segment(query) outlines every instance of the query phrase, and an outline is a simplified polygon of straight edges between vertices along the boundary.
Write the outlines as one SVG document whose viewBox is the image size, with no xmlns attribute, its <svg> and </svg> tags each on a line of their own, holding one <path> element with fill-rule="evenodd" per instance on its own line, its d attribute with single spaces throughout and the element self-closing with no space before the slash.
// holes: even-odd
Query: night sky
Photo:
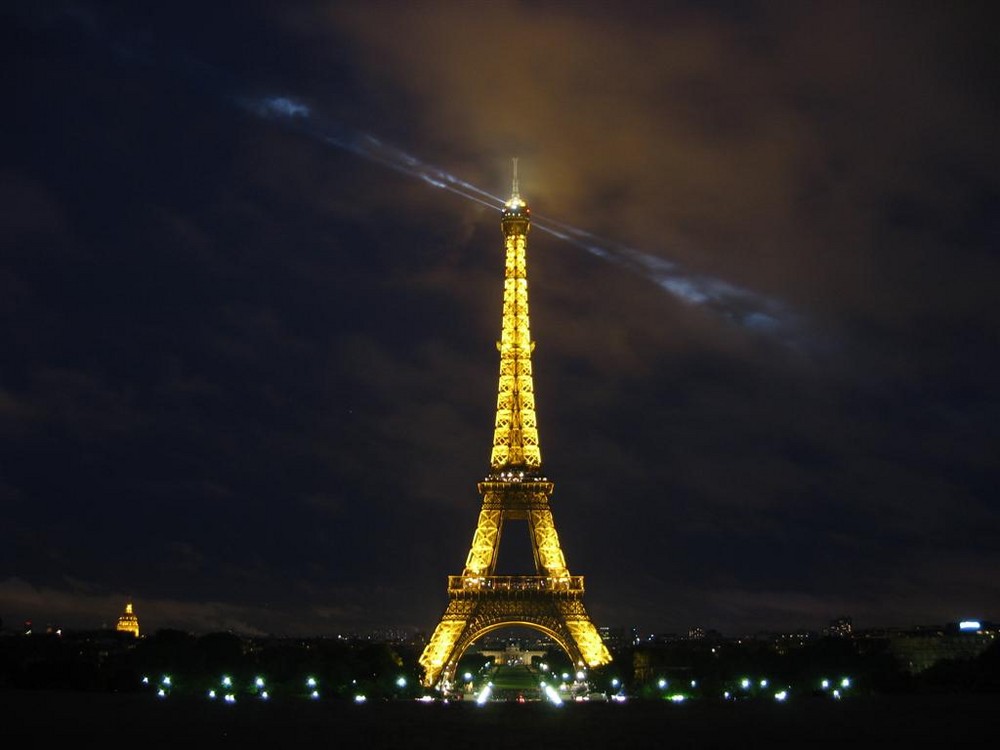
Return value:
<svg viewBox="0 0 1000 750">
<path fill-rule="evenodd" d="M 503 264 L 499 204 L 472 189 L 507 198 L 513 155 L 535 220 L 528 251 L 535 380 L 544 471 L 556 484 L 551 506 L 571 573 L 587 576 L 586 604 L 596 624 L 684 633 L 695 625 L 733 635 L 764 629 L 819 628 L 845 614 L 860 628 L 951 622 L 968 616 L 1000 621 L 1000 398 L 1000 257 L 1000 76 L 989 3 L 468 2 L 95 3 L 22 1 L 1 11 L 0 184 L 0 616 L 8 629 L 27 619 L 73 628 L 111 626 L 130 598 L 144 628 L 319 636 L 391 626 L 431 631 L 446 606 L 446 575 L 461 573 L 480 506 L 476 483 L 488 471 L 496 395 Z M 529 572 L 528 540 L 519 523 L 503 537 L 500 572 Z"/>
</svg>

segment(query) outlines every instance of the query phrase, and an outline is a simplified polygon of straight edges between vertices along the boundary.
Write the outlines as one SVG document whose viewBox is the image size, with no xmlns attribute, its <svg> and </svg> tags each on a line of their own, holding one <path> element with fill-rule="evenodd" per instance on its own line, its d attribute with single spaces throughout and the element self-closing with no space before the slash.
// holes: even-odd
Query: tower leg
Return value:
<svg viewBox="0 0 1000 750">
<path fill-rule="evenodd" d="M 426 687 L 434 687 L 440 680 L 442 671 L 452 661 L 456 646 L 465 630 L 469 617 L 475 609 L 475 601 L 452 599 L 420 657 L 419 663 L 424 669 L 422 684 Z"/>
</svg>

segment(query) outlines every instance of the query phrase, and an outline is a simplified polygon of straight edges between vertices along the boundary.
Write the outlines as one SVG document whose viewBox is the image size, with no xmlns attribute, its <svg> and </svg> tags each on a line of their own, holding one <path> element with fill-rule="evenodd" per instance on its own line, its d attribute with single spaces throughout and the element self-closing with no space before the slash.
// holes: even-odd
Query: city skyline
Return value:
<svg viewBox="0 0 1000 750">
<path fill-rule="evenodd" d="M 499 196 L 508 192 L 510 157 L 519 156 L 521 192 L 532 206 L 531 295 L 539 437 L 568 568 L 587 578 L 587 607 L 595 623 L 680 633 L 695 625 L 728 634 L 821 624 L 846 613 L 859 628 L 1000 618 L 997 396 L 1000 167 L 993 141 L 997 93 L 984 7 L 713 4 L 489 3 L 282 3 L 234 11 L 181 2 L 159 7 L 53 0 L 5 9 L 8 108 L 0 167 L 0 292 L 5 363 L 0 373 L 0 615 L 7 628 L 26 619 L 72 626 L 115 619 L 128 599 L 141 620 L 183 629 L 311 636 L 368 630 L 383 623 L 430 632 L 447 601 L 446 577 L 460 572 L 481 500 L 475 486 L 489 470 L 503 276 Z M 525 559 L 528 539 L 505 538 L 500 564 Z"/>
<path fill-rule="evenodd" d="M 955 635 L 996 633 L 1000 626 L 994 621 L 969 617 L 953 621 L 908 623 L 901 622 L 857 627 L 850 615 L 840 615 L 819 623 L 801 623 L 753 631 L 724 632 L 694 624 L 680 631 L 653 628 L 644 629 L 625 623 L 595 623 L 602 637 L 613 651 L 628 646 L 684 640 L 742 640 L 827 637 L 843 638 L 882 636 L 889 634 L 942 634 Z M 156 622 L 149 625 L 144 617 L 140 619 L 131 601 L 116 616 L 84 626 L 64 627 L 61 623 L 37 621 L 30 618 L 20 623 L 9 623 L 0 619 L 0 631 L 8 634 L 56 636 L 119 632 L 127 632 L 137 638 L 159 635 L 163 631 L 182 631 L 194 636 L 212 635 L 221 631 L 187 629 L 175 623 L 161 628 Z M 261 633 L 225 631 L 241 638 L 254 638 L 300 640 L 325 639 L 380 642 L 406 642 L 414 645 L 427 643 L 431 631 L 411 626 L 402 626 L 383 623 L 361 631 L 344 630 L 318 634 Z M 524 627 L 511 627 L 494 631 L 476 640 L 469 652 L 474 652 L 477 647 L 493 647 L 496 643 L 546 644 L 549 649 L 561 650 L 558 644 L 541 631 Z"/>
</svg>

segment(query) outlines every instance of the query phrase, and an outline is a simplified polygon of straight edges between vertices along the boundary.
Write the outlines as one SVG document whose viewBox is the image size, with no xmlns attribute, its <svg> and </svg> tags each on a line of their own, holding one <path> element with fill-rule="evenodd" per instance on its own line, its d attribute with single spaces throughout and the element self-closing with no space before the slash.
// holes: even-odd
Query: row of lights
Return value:
<svg viewBox="0 0 1000 750">
<path fill-rule="evenodd" d="M 832 698 L 839 700 L 852 685 L 850 677 L 842 677 L 838 682 L 827 678 L 821 679 L 819 685 L 822 691 L 830 694 Z M 763 678 L 756 682 L 745 676 L 739 684 L 741 690 L 745 693 L 758 689 L 762 691 L 767 690 L 770 684 L 768 678 Z M 224 703 L 236 703 L 232 678 L 228 675 L 223 675 L 220 681 Z M 163 675 L 157 685 L 157 697 L 166 698 L 173 686 L 172 678 L 168 675 Z M 271 696 L 262 677 L 257 676 L 252 683 L 259 699 L 267 701 Z M 557 705 L 562 705 L 563 701 L 555 688 L 543 681 L 540 685 L 550 701 Z M 320 698 L 317 679 L 311 676 L 304 681 L 310 698 L 316 700 Z M 476 697 L 477 704 L 482 705 L 488 701 L 494 684 L 490 681 Z M 788 689 L 780 689 L 773 694 L 773 698 L 780 703 L 787 700 L 789 693 Z M 688 698 L 684 693 L 676 692 L 666 696 L 671 702 L 682 703 Z M 661 677 L 657 683 L 659 689 L 665 691 L 670 687 L 669 681 Z M 399 676 L 394 684 L 401 689 L 407 687 L 406 677 Z M 368 700 L 364 694 L 355 694 L 354 701 L 360 705 Z M 208 699 L 218 699 L 219 692 L 213 688 L 208 691 Z M 584 671 L 578 671 L 575 676 L 578 681 L 582 681 L 587 677 Z M 618 678 L 612 678 L 611 687 L 618 689 L 621 684 Z M 723 697 L 728 700 L 736 696 L 728 690 L 723 693 Z M 471 682 L 473 675 L 467 671 L 463 676 L 466 682 Z M 697 680 L 690 680 L 691 689 L 697 688 Z M 561 676 L 565 682 L 571 675 L 565 671 Z M 142 683 L 148 685 L 150 681 L 148 677 L 142 677 Z M 617 700 L 625 697 L 616 695 L 612 697 Z M 548 665 L 542 665 L 546 672 Z"/>
<path fill-rule="evenodd" d="M 842 677 L 839 682 L 824 678 L 820 680 L 819 685 L 823 692 L 829 692 L 832 698 L 839 700 L 843 697 L 845 691 L 852 686 L 850 677 Z M 739 683 L 740 691 L 745 694 L 754 691 L 767 691 L 770 685 L 768 678 L 762 678 L 756 682 L 747 677 L 743 677 Z M 775 691 L 772 696 L 776 702 L 785 702 L 789 696 L 789 691 L 787 687 Z M 688 697 L 682 692 L 675 692 L 665 697 L 673 702 L 678 703 L 684 702 Z M 665 691 L 669 688 L 669 682 L 664 678 L 660 678 L 657 683 L 659 689 Z M 723 698 L 727 700 L 735 699 L 738 694 L 726 689 L 723 694 Z M 693 689 L 697 687 L 697 680 L 691 680 L 689 686 Z"/>
<path fill-rule="evenodd" d="M 220 680 L 221 693 L 224 702 L 231 704 L 236 702 L 236 695 L 233 689 L 233 679 L 228 675 L 223 675 Z M 257 675 L 253 682 L 253 688 L 258 698 L 262 700 L 269 700 L 270 695 L 263 677 Z M 173 686 L 172 678 L 168 675 L 163 675 L 157 684 L 157 697 L 166 698 Z M 318 682 L 314 676 L 308 676 L 305 681 L 305 685 L 309 699 L 317 700 L 320 698 Z M 207 697 L 211 700 L 218 699 L 220 691 L 211 687 L 207 692 Z M 406 687 L 407 681 L 405 677 L 399 676 L 395 682 L 396 686 L 401 689 Z M 354 697 L 354 702 L 359 704 L 367 702 L 366 695 L 358 693 Z M 142 684 L 149 685 L 150 681 L 149 676 L 144 676 L 140 679 Z M 352 684 L 356 684 L 356 680 L 352 680 Z"/>
</svg>

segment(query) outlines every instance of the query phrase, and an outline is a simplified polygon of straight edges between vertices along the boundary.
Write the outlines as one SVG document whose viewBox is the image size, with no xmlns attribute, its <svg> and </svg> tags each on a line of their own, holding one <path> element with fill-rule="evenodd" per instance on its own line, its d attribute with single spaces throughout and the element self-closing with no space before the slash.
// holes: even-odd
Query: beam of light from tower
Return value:
<svg viewBox="0 0 1000 750">
<path fill-rule="evenodd" d="M 585 250 L 595 256 L 627 268 L 641 275 L 675 297 L 688 304 L 702 306 L 746 329 L 779 334 L 791 341 L 802 324 L 798 317 L 779 301 L 710 276 L 695 274 L 685 271 L 675 262 L 600 238 L 591 233 L 551 219 L 541 217 L 532 221 L 535 227 Z M 555 228 L 546 225 L 555 224 Z"/>
<path fill-rule="evenodd" d="M 547 217 L 535 215 L 531 226 L 556 238 L 569 243 L 607 262 L 613 263 L 638 274 L 685 304 L 704 308 L 746 330 L 771 334 L 792 345 L 800 345 L 801 321 L 779 301 L 711 276 L 689 272 L 673 261 L 604 239 L 578 227 Z M 472 202 L 492 208 L 502 207 L 504 200 L 369 134 L 347 129 L 335 123 L 324 122 L 305 105 L 285 96 L 237 100 L 247 111 L 296 129 L 325 144 L 337 147 L 402 174 L 419 179 L 436 188 L 446 190 Z"/>
<path fill-rule="evenodd" d="M 157 67 L 181 75 L 198 89 L 212 96 L 220 96 L 257 117 L 269 120 L 298 131 L 320 143 L 338 148 L 397 172 L 423 181 L 430 186 L 450 192 L 471 202 L 492 208 L 502 207 L 504 199 L 455 176 L 371 135 L 324 119 L 306 104 L 288 96 L 234 96 L 242 87 L 230 74 L 185 54 L 174 51 L 158 58 L 150 49 L 130 46 L 112 38 L 95 22 L 78 28 L 88 37 L 112 48 L 117 58 L 125 64 Z M 795 347 L 806 343 L 799 319 L 778 301 L 710 276 L 691 273 L 672 261 L 600 238 L 580 228 L 542 216 L 536 216 L 532 223 L 535 228 L 573 245 L 607 262 L 621 266 L 643 277 L 683 303 L 704 308 L 746 330 L 765 332 Z"/>
<path fill-rule="evenodd" d="M 503 204 L 501 199 L 462 180 L 439 168 L 429 165 L 372 135 L 342 127 L 335 123 L 325 122 L 311 111 L 310 107 L 287 97 L 276 96 L 259 98 L 235 98 L 235 102 L 245 110 L 265 119 L 278 121 L 322 143 L 347 151 L 367 160 L 408 176 L 415 177 L 434 187 L 446 190 L 466 199 L 492 208 Z"/>
</svg>

